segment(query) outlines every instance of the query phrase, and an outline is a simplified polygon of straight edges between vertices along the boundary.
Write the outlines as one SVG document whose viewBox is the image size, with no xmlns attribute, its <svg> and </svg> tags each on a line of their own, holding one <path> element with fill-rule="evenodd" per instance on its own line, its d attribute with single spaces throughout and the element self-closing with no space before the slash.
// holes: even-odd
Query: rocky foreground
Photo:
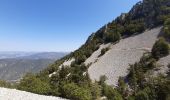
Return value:
<svg viewBox="0 0 170 100">
<path fill-rule="evenodd" d="M 45 96 L 31 93 L 23 91 L 21 91 L 14 89 L 0 88 L 0 100 L 65 100 L 67 99 L 58 98 L 60 97 Z"/>
</svg>

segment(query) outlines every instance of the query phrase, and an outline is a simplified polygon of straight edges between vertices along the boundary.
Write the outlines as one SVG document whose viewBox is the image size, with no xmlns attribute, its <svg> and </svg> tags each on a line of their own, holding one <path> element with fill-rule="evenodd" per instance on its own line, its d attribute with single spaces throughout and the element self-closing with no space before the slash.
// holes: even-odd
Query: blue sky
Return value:
<svg viewBox="0 0 170 100">
<path fill-rule="evenodd" d="M 102 26 L 107 23 L 111 21 L 119 15 L 124 12 L 128 12 L 134 4 L 140 0 L 0 0 L 0 51 L 72 51 L 80 47 L 86 40 L 91 33 L 96 31 Z"/>
</svg>

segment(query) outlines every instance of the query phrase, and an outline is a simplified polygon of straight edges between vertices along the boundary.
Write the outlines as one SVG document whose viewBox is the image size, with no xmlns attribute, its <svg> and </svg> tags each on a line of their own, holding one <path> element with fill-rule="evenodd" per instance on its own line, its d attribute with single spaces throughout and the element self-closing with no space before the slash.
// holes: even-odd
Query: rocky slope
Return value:
<svg viewBox="0 0 170 100">
<path fill-rule="evenodd" d="M 93 80 L 99 80 L 100 76 L 104 75 L 108 78 L 107 83 L 111 85 L 117 85 L 118 80 L 119 76 L 123 76 L 127 75 L 129 66 L 129 64 L 134 64 L 134 63 L 139 61 L 143 54 L 148 51 L 151 51 L 153 45 L 157 39 L 161 31 L 162 27 L 158 27 L 151 30 L 148 30 L 143 33 L 139 34 L 140 35 L 135 35 L 131 37 L 120 40 L 120 42 L 114 45 L 110 44 L 110 50 L 103 56 L 99 58 L 96 56 L 94 55 L 100 55 L 100 49 L 92 54 L 92 56 L 88 59 L 86 60 L 90 63 L 89 61 L 94 61 L 94 59 L 98 59 L 97 60 L 96 62 L 91 62 L 93 63 L 88 70 L 90 77 Z M 168 59 L 167 59 L 159 61 L 162 62 L 160 63 L 167 66 L 167 62 L 168 64 L 170 60 Z M 100 47 L 103 48 L 103 46 Z"/>
<path fill-rule="evenodd" d="M 127 75 L 129 67 L 130 67 L 129 64 L 133 64 L 136 62 L 138 62 L 143 55 L 143 54 L 147 52 L 151 52 L 153 45 L 161 34 L 163 26 L 159 26 L 150 30 L 146 30 L 145 32 L 128 37 L 120 40 L 118 43 L 114 44 L 109 43 L 107 44 L 101 44 L 99 49 L 92 54 L 84 63 L 86 64 L 84 65 L 90 65 L 88 69 L 88 72 L 90 77 L 94 82 L 95 80 L 99 81 L 99 78 L 103 75 L 105 75 L 107 78 L 107 84 L 117 86 L 118 81 L 119 77 L 123 76 L 122 77 Z M 167 65 L 169 64 L 170 60 L 169 56 L 168 56 L 159 60 L 158 63 L 159 64 L 161 65 L 160 69 L 155 72 L 156 73 L 166 73 L 167 69 L 168 71 Z M 64 63 L 59 66 L 61 69 L 62 65 L 66 66 L 70 66 L 73 61 L 74 63 L 74 60 L 66 60 Z M 111 48 L 103 56 L 99 57 L 103 48 L 108 48 L 106 47 Z M 52 77 L 51 76 L 56 74 L 56 72 L 53 73 L 48 76 Z"/>
<path fill-rule="evenodd" d="M 157 62 L 160 67 L 158 70 L 154 71 L 154 75 L 155 73 L 156 75 L 161 73 L 167 75 L 167 71 L 169 70 L 168 65 L 169 63 L 170 65 L 170 55 L 167 56 L 162 58 Z"/>
</svg>

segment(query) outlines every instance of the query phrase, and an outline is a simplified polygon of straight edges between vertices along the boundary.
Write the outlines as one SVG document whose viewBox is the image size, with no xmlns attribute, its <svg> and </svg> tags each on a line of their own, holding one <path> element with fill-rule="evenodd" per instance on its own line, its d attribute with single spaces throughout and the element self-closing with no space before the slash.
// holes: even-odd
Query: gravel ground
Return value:
<svg viewBox="0 0 170 100">
<path fill-rule="evenodd" d="M 75 58 L 70 58 L 72 59 L 67 60 L 62 64 L 59 66 L 59 70 L 60 69 L 64 66 L 71 66 L 71 63 L 75 61 Z M 58 73 L 56 72 L 52 72 L 54 73 L 49 74 L 49 77 L 51 77 L 56 74 Z"/>
<path fill-rule="evenodd" d="M 96 51 L 85 61 L 85 65 L 87 65 L 91 63 L 93 63 L 98 60 L 98 56 L 101 54 L 101 50 L 104 48 L 106 48 L 110 46 L 111 44 L 109 42 L 108 44 L 104 44 L 100 45 L 100 48 Z"/>
<path fill-rule="evenodd" d="M 67 99 L 63 99 L 58 97 L 47 96 L 39 95 L 23 91 L 16 90 L 14 89 L 0 88 L 0 100 L 65 100 Z"/>
<path fill-rule="evenodd" d="M 70 59 L 65 61 L 64 63 L 59 66 L 59 68 L 62 68 L 62 66 L 70 66 L 73 61 L 74 63 L 75 59 L 73 58 Z"/>
<path fill-rule="evenodd" d="M 120 40 L 120 42 L 116 44 L 111 46 L 111 48 L 106 54 L 99 58 L 97 62 L 91 65 L 88 70 L 90 77 L 93 80 L 99 80 L 100 76 L 102 75 L 106 75 L 108 79 L 106 82 L 110 85 L 117 85 L 117 83 L 119 76 L 123 76 L 127 75 L 128 70 L 126 70 L 130 67 L 127 65 L 132 64 L 133 64 L 138 61 L 139 61 L 145 51 L 150 51 L 158 36 L 162 28 L 163 27 L 158 27 L 151 30 L 148 30 L 143 33 Z M 86 61 L 93 61 L 93 59 L 97 59 L 95 55 L 94 57 L 93 55 Z M 94 53 L 100 53 L 97 51 L 93 53 L 96 55 L 100 55 Z"/>
<path fill-rule="evenodd" d="M 160 66 L 160 70 L 154 72 L 154 75 L 158 75 L 160 73 L 167 75 L 166 74 L 169 69 L 168 66 L 169 63 L 170 65 L 170 55 L 167 56 L 162 58 L 157 62 L 161 67 Z"/>
</svg>

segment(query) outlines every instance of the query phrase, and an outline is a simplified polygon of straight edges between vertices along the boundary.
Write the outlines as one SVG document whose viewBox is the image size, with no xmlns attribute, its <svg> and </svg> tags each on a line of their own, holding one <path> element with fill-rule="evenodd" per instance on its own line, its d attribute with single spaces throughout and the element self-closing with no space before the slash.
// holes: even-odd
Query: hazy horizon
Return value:
<svg viewBox="0 0 170 100">
<path fill-rule="evenodd" d="M 28 1 L 22 0 L 1 0 L 0 3 L 0 44 L 1 46 L 0 51 L 8 51 L 41 52 L 69 52 L 73 51 L 81 46 L 92 32 L 95 32 L 104 25 L 111 21 L 122 13 L 128 12 L 132 6 L 140 0 L 126 0 L 122 1 L 106 0 L 76 0 L 72 1 L 64 0 L 52 0 L 47 2 L 47 0 L 26 0 Z"/>
</svg>

